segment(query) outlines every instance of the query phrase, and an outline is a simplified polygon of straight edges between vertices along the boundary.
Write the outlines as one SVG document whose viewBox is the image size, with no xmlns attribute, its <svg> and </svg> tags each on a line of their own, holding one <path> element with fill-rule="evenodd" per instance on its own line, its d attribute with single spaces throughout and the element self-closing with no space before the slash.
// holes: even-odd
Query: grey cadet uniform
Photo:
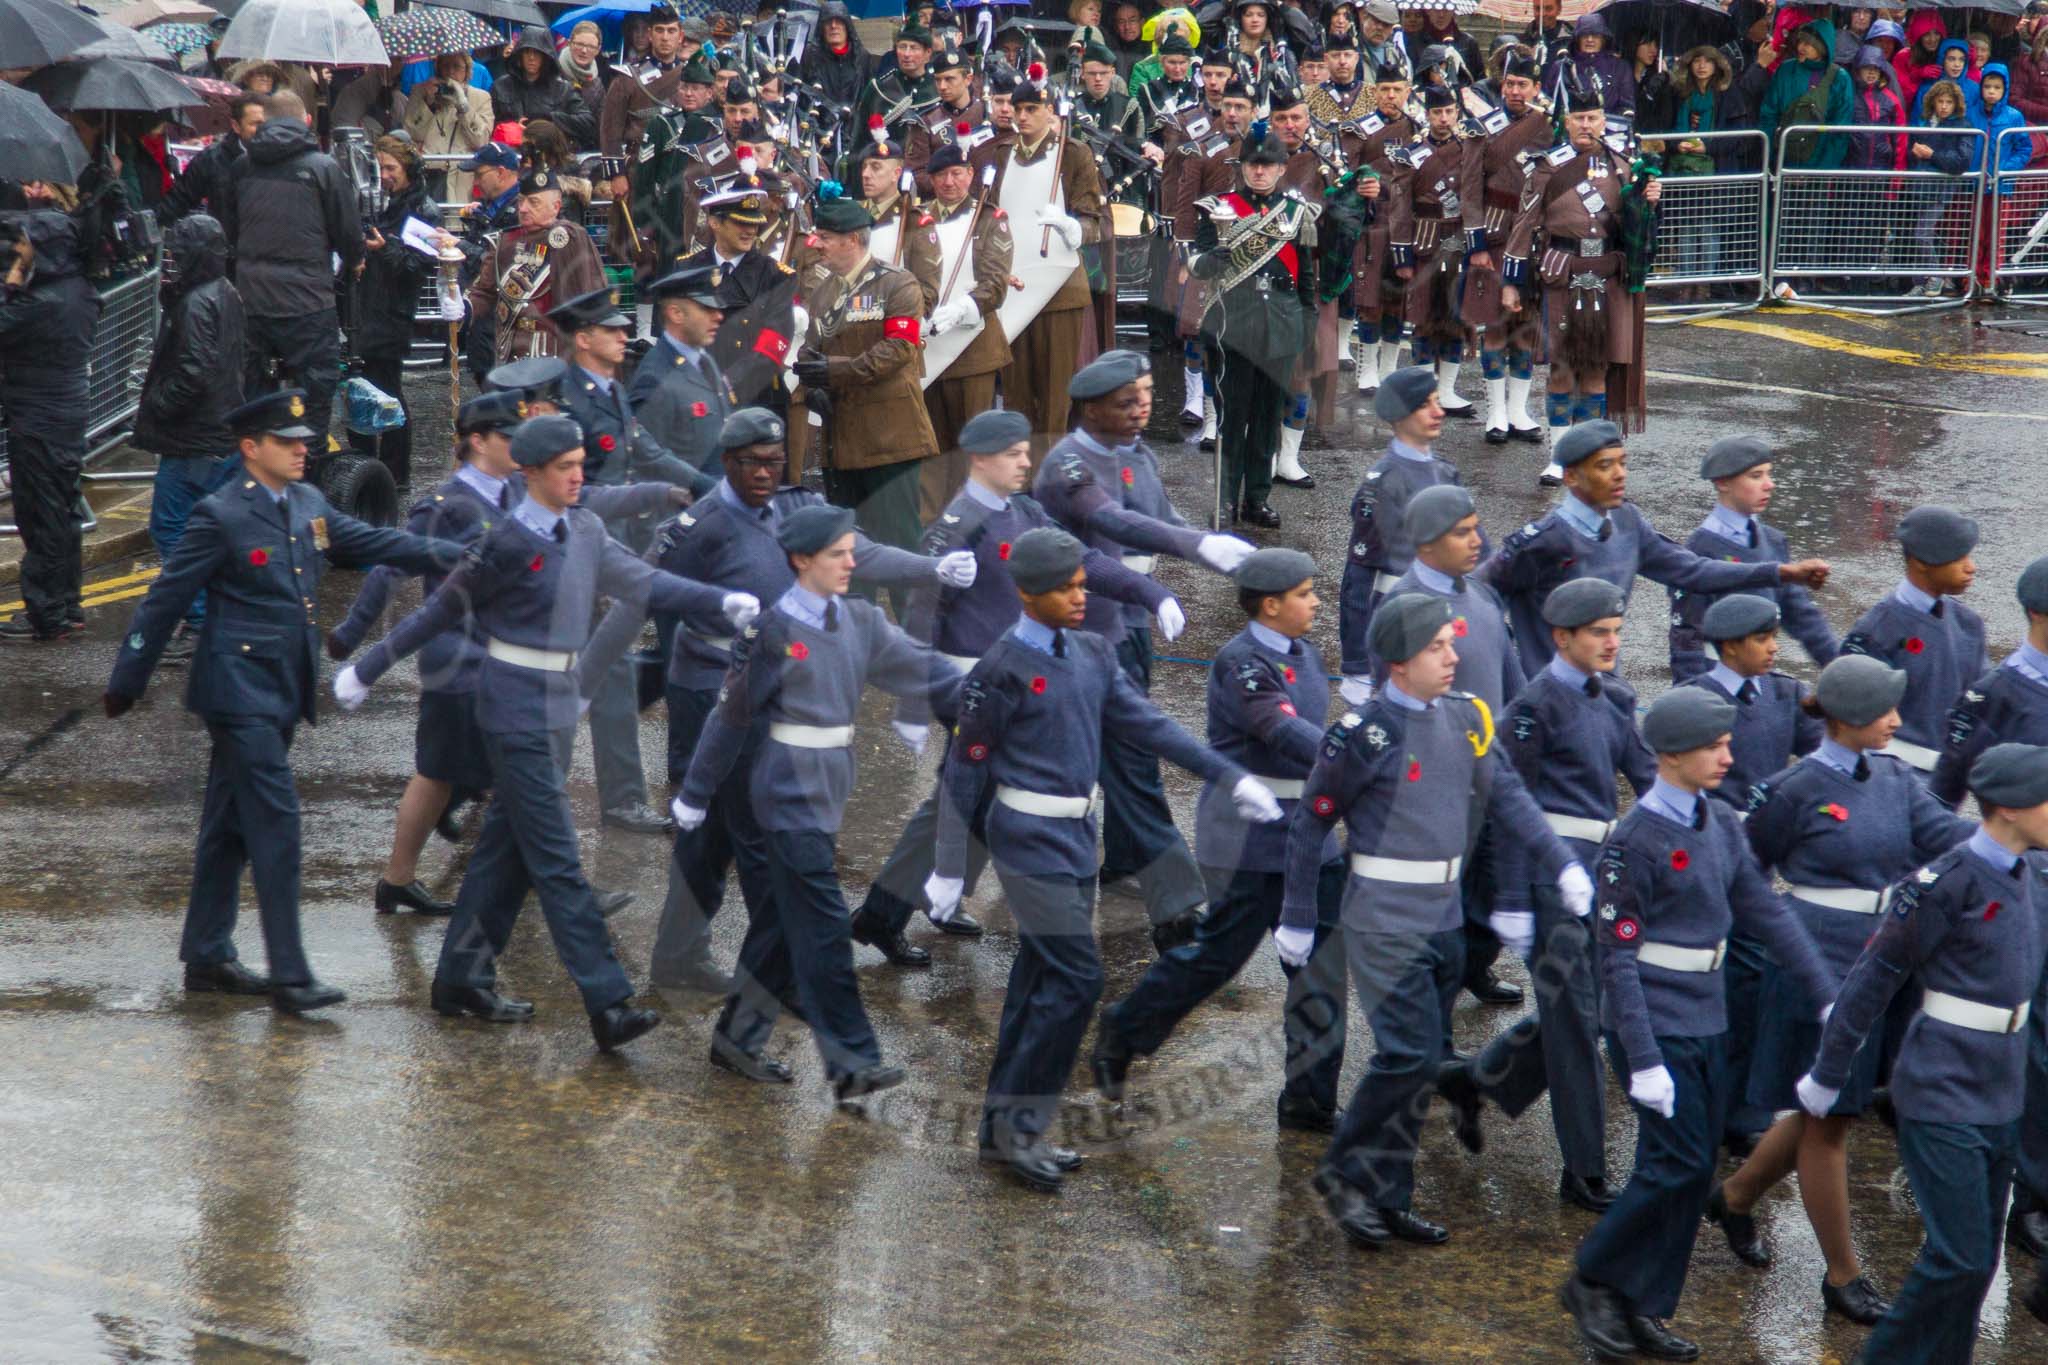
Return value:
<svg viewBox="0 0 2048 1365">
<path fill-rule="evenodd" d="M 1719 505 L 1684 542 L 1684 548 L 1703 559 L 1733 563 L 1785 563 L 1793 560 L 1786 534 L 1758 518 L 1739 519 Z M 1670 666 L 1674 682 L 1685 682 L 1712 667 L 1717 657 L 1701 630 L 1701 621 L 1720 594 L 1675 586 L 1668 589 L 1671 611 L 1669 636 Z M 1832 661 L 1841 648 L 1832 628 L 1804 584 L 1782 583 L 1745 589 L 1778 603 L 1785 631 L 1798 641 L 1817 667 Z"/>
<path fill-rule="evenodd" d="M 1989 669 L 1984 622 L 1979 615 L 1954 597 L 1931 599 L 1903 581 L 1892 593 L 1865 612 L 1842 639 L 1843 653 L 1868 655 L 1908 674 L 1908 686 L 1899 706 L 1901 723 L 1888 750 L 1927 775 L 1934 771 L 1945 743 L 1948 715 L 1971 682 Z"/>
<path fill-rule="evenodd" d="M 1395 440 L 1362 480 L 1351 503 L 1351 537 L 1340 585 L 1340 619 L 1341 671 L 1347 675 L 1370 675 L 1374 666 L 1367 639 L 1371 618 L 1379 603 L 1394 593 L 1394 583 L 1411 567 L 1415 550 L 1405 526 L 1407 504 L 1417 491 L 1441 484 L 1463 484 L 1455 464 Z"/>
<path fill-rule="evenodd" d="M 2048 656 L 2024 643 L 1993 668 L 1966 687 L 1948 714 L 1939 758 L 1930 781 L 1932 792 L 1951 808 L 1961 805 L 1968 768 L 1983 751 L 1999 743 L 2048 744 Z"/>
</svg>

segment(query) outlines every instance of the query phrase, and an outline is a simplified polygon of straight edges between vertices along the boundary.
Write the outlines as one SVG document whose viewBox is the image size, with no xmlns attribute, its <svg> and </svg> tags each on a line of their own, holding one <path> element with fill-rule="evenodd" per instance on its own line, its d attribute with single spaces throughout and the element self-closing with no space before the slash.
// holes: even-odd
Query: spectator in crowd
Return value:
<svg viewBox="0 0 2048 1365">
<path fill-rule="evenodd" d="M 1199 49 L 1199 28 L 1190 9 L 1174 7 L 1162 11 L 1145 22 L 1143 30 L 1151 51 L 1136 64 L 1127 79 L 1128 92 L 1134 97 L 1151 81 L 1159 78 L 1163 71 L 1163 62 L 1158 50 L 1171 34 L 1178 33 L 1188 41 L 1190 45 Z M 1337 15 L 1349 15 L 1347 8 L 1338 10 Z"/>
<path fill-rule="evenodd" d="M 1117 73 L 1127 84 L 1136 65 L 1152 53 L 1152 45 L 1142 36 L 1146 15 L 1145 9 L 1134 0 L 1121 0 L 1113 8 L 1110 25 L 1110 49 L 1116 57 Z"/>
<path fill-rule="evenodd" d="M 872 64 L 853 25 L 847 6 L 842 0 L 825 0 L 819 9 L 816 30 L 798 65 L 798 75 L 804 81 L 820 88 L 832 100 L 850 105 L 859 99 Z"/>
<path fill-rule="evenodd" d="M 530 119 L 546 119 L 556 124 L 576 147 L 594 147 L 597 142 L 597 112 L 561 73 L 551 34 L 539 25 L 526 27 L 515 45 L 506 74 L 493 84 L 491 95 L 497 122 L 525 124 Z"/>
<path fill-rule="evenodd" d="M 334 95 L 329 127 L 361 127 L 374 139 L 404 128 L 408 97 L 400 89 L 401 65 L 368 66 L 357 77 L 341 87 Z"/>
<path fill-rule="evenodd" d="M 651 24 L 645 12 L 626 15 L 622 24 L 622 48 L 619 69 L 630 74 L 652 56 Z"/>
<path fill-rule="evenodd" d="M 2048 26 L 2038 26 L 2033 33 L 2030 49 L 2015 63 L 2009 64 L 2013 80 L 2013 89 L 2009 97 L 2030 125 L 2048 125 Z"/>
<path fill-rule="evenodd" d="M 428 275 L 436 268 L 436 259 L 402 242 L 400 233 L 409 217 L 438 225 L 439 212 L 420 180 L 418 154 L 410 143 L 387 135 L 373 145 L 386 205 L 374 221 L 363 224 L 364 251 L 355 282 L 353 345 L 363 378 L 403 404 L 403 364 L 411 348 L 414 319 Z M 378 457 L 400 487 L 409 485 L 412 438 L 409 409 L 406 424 L 375 435 L 351 432 L 351 444 L 362 453 Z"/>
<path fill-rule="evenodd" d="M 1893 73 L 1893 85 L 1898 89 L 1902 102 L 1910 100 L 1910 92 L 1905 91 L 1898 74 L 1895 62 L 1898 53 L 1905 48 L 1905 31 L 1897 22 L 1881 18 L 1872 24 L 1865 45 L 1877 46 Z"/>
<path fill-rule="evenodd" d="M 1915 170 L 1929 170 L 1957 178 L 1971 169 L 1976 140 L 1968 135 L 1971 126 L 1962 89 L 1955 81 L 1939 80 L 1923 89 L 1923 117 L 1915 121 L 1926 129 L 1909 137 L 1908 165 Z M 1916 181 L 1912 187 L 1919 201 L 1914 238 L 1922 268 L 1940 263 L 1944 256 L 1937 234 L 1953 234 L 1953 225 L 1944 222 L 1954 218 L 1965 187 L 1937 182 Z M 1918 291 L 1925 297 L 1940 297 L 1948 285 L 1942 277 L 1929 275 Z"/>
<path fill-rule="evenodd" d="M 1980 79 L 1983 68 L 1991 59 L 1992 40 L 1990 34 L 1980 31 L 1972 31 L 1966 39 L 1969 56 L 1968 74 L 1974 79 Z"/>
<path fill-rule="evenodd" d="M 1749 96 L 1735 79 L 1728 55 L 1714 46 L 1702 44 L 1685 53 L 1672 77 L 1661 126 L 1655 122 L 1640 125 L 1646 133 L 1666 132 L 1678 135 L 1662 141 L 1666 176 L 1675 177 L 1753 172 L 1761 165 L 1754 138 L 1702 138 L 1697 135 L 1734 132 L 1751 127 Z M 1722 225 L 1710 214 L 1695 220 L 1666 221 L 1669 246 L 1685 275 L 1710 275 L 1722 270 Z M 1705 285 L 1690 288 L 1681 302 L 1704 302 L 1709 295 Z M 1748 68 L 1762 76 L 1762 68 Z"/>
<path fill-rule="evenodd" d="M 309 110 L 318 106 L 320 94 L 320 83 L 304 65 L 279 63 L 258 58 L 238 63 L 228 69 L 226 79 L 257 95 L 266 97 L 288 91 L 296 94 Z"/>
<path fill-rule="evenodd" d="M 1893 60 L 1904 97 L 1914 102 L 1914 119 L 1920 119 L 1920 96 L 1925 87 L 1943 78 L 1940 50 L 1946 40 L 1946 30 L 1940 13 L 1932 8 L 1911 12 L 1905 24 L 1906 46 Z"/>
<path fill-rule="evenodd" d="M 1853 82 L 1848 73 L 1832 63 L 1834 32 L 1832 22 L 1820 18 L 1798 28 L 1791 34 L 1789 50 L 1773 75 L 1761 102 L 1758 123 L 1779 150 L 1782 166 L 1809 168 L 1839 168 L 1846 159 L 1848 135 L 1844 133 L 1792 133 L 1781 136 L 1781 130 L 1800 125 L 1846 125 L 1853 113 Z"/>
<path fill-rule="evenodd" d="M 474 62 L 468 53 L 453 53 L 435 59 L 433 76 L 413 90 L 403 125 L 422 156 L 472 154 L 489 142 L 494 124 L 494 111 L 490 94 L 469 84 Z M 458 168 L 425 170 L 420 177 L 432 197 L 457 204 L 469 201 L 474 180 L 470 172 Z"/>
<path fill-rule="evenodd" d="M 1478 42 L 1459 28 L 1456 15 L 1450 8 L 1428 9 L 1420 45 L 1443 44 L 1455 49 L 1464 65 L 1464 77 L 1467 81 L 1480 79 L 1485 73 L 1485 63 Z"/>
<path fill-rule="evenodd" d="M 1979 98 L 1978 81 L 1969 69 L 1969 49 L 1966 41 L 1946 38 L 1940 45 L 1938 51 L 1938 78 L 1954 81 L 1962 91 L 1967 113 L 1974 117 Z"/>
<path fill-rule="evenodd" d="M 1876 20 L 1876 10 L 1871 8 L 1842 8 L 1837 11 L 1839 17 L 1833 61 L 1846 68 L 1853 68 L 1863 46 L 1870 41 L 1871 29 Z"/>
<path fill-rule="evenodd" d="M 605 90 L 614 72 L 602 55 L 602 31 L 594 21 L 581 20 L 572 28 L 568 42 L 557 56 L 563 76 L 590 107 L 601 109 Z"/>
<path fill-rule="evenodd" d="M 1629 63 L 1612 51 L 1613 39 L 1606 20 L 1601 13 L 1596 12 L 1582 17 L 1576 22 L 1569 51 L 1559 51 L 1553 58 L 1543 77 L 1543 91 L 1555 101 L 1563 76 L 1563 67 L 1568 63 L 1574 67 L 1581 87 L 1591 89 L 1595 78 L 1599 80 L 1605 111 L 1611 114 L 1632 112 L 1635 107 L 1636 91 Z"/>
<path fill-rule="evenodd" d="M 244 92 L 227 100 L 228 129 L 190 161 L 158 208 L 159 222 L 167 225 L 191 213 L 203 212 L 219 218 L 226 210 L 226 197 L 235 165 L 245 158 L 247 144 L 264 122 L 264 97 Z M 232 448 L 231 440 L 222 449 Z"/>
<path fill-rule="evenodd" d="M 1663 63 L 1660 40 L 1655 32 L 1647 30 L 1633 39 L 1631 71 L 1636 90 L 1635 115 L 1637 129 L 1662 129 L 1670 125 L 1673 98 L 1671 79 Z"/>
<path fill-rule="evenodd" d="M 1532 20 L 1517 38 L 1522 45 L 1553 55 L 1564 50 L 1568 45 L 1573 33 L 1573 24 L 1561 18 L 1561 0 L 1532 0 Z"/>
<path fill-rule="evenodd" d="M 1989 289 L 1991 263 L 2000 234 L 2006 230 L 2006 206 L 2009 202 L 2013 182 L 1998 182 L 1997 175 L 2025 170 L 2032 158 L 2033 140 L 2025 136 L 2000 136 L 2027 125 L 2024 115 L 2008 99 L 2012 78 L 2003 64 L 1993 62 L 1982 68 L 1977 107 L 1969 112 L 1972 125 L 1985 134 L 1982 165 L 1986 171 L 1977 267 L 1978 280 Z"/>
<path fill-rule="evenodd" d="M 2027 55 L 2032 30 L 2023 31 L 2023 19 L 2020 15 L 1986 11 L 1982 14 L 1986 34 L 1990 40 L 1987 62 L 1997 62 L 2010 67 Z"/>
<path fill-rule="evenodd" d="M 1895 74 L 1877 46 L 1865 45 L 1854 60 L 1852 70 L 1854 84 L 1852 123 L 1863 125 L 1902 129 L 1906 123 L 1905 109 L 1894 88 Z M 1907 165 L 1907 141 L 1904 134 L 1860 133 L 1852 135 L 1845 164 L 1849 169 L 1872 170 L 1904 170 Z"/>
</svg>

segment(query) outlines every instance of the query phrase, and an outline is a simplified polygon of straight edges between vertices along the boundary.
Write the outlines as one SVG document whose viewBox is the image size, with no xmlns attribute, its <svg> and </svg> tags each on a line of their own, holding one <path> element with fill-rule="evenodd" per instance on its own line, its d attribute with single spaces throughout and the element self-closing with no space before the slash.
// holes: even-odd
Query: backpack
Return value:
<svg viewBox="0 0 2048 1365">
<path fill-rule="evenodd" d="M 1825 77 L 1813 81 L 1783 112 L 1780 126 L 1787 127 L 1803 124 L 1822 124 L 1825 120 L 1825 112 L 1837 82 L 1848 80 L 1848 74 L 1839 67 L 1829 65 Z M 1811 132 L 1790 134 L 1785 141 L 1785 164 L 1810 162 L 1817 151 L 1822 134 Z"/>
</svg>

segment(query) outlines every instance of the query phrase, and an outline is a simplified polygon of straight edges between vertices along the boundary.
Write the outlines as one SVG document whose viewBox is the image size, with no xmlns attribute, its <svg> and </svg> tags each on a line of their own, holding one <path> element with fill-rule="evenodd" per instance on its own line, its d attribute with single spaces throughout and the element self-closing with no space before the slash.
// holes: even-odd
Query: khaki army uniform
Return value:
<svg viewBox="0 0 2048 1365">
<path fill-rule="evenodd" d="M 983 211 L 974 233 L 972 254 L 973 276 L 955 281 L 953 297 L 972 297 L 983 323 L 965 350 L 923 392 L 940 457 L 927 462 L 922 478 L 920 514 L 927 524 L 942 513 L 967 476 L 967 457 L 958 449 L 960 429 L 968 419 L 994 406 L 996 376 L 1011 363 L 1012 353 L 996 314 L 1008 293 L 1014 245 L 1007 213 L 991 203 Z M 945 224 L 974 215 L 975 198 L 971 195 L 950 213 L 933 204 Z"/>
</svg>

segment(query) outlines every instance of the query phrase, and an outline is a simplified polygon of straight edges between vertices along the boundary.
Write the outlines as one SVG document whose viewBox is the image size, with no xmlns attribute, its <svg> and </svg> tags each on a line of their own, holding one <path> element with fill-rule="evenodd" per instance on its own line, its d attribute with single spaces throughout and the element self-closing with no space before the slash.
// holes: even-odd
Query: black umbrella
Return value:
<svg viewBox="0 0 2048 1365">
<path fill-rule="evenodd" d="M 1625 60 L 1632 60 L 1634 43 L 1645 34 L 1657 36 L 1661 51 L 1674 63 L 1680 54 L 1700 45 L 1719 46 L 1735 38 L 1735 21 L 1726 11 L 1702 0 L 1612 0 L 1599 9 L 1616 38 L 1612 48 Z"/>
<path fill-rule="evenodd" d="M 461 10 L 486 17 L 505 20 L 518 24 L 547 26 L 548 19 L 533 0 L 432 0 L 442 7 Z"/>
<path fill-rule="evenodd" d="M 33 73 L 24 84 L 56 111 L 162 111 L 204 104 L 204 98 L 174 75 L 150 66 L 114 58 L 105 58 L 61 63 Z"/>
<path fill-rule="evenodd" d="M 9 67 L 32 67 L 50 64 L 105 36 L 105 31 L 93 17 L 59 0 L 0 0 L 0 55 Z"/>
<path fill-rule="evenodd" d="M 20 183 L 34 180 L 73 185 L 90 158 L 70 125 L 31 92 L 0 81 L 0 179 Z"/>
</svg>

